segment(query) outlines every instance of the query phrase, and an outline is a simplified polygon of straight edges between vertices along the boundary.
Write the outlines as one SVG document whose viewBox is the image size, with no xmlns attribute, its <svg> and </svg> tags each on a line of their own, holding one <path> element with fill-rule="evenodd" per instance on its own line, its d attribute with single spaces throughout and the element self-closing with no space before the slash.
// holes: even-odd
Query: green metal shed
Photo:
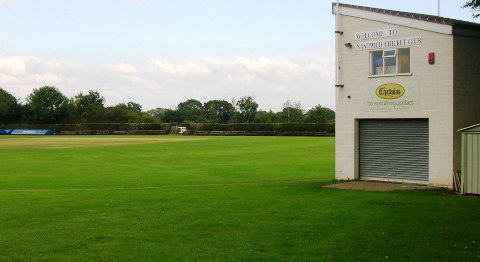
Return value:
<svg viewBox="0 0 480 262">
<path fill-rule="evenodd" d="M 471 126 L 459 130 L 462 134 L 462 149 L 461 159 L 462 163 L 461 168 L 461 194 L 480 194 L 480 128 L 480 124 Z"/>
</svg>

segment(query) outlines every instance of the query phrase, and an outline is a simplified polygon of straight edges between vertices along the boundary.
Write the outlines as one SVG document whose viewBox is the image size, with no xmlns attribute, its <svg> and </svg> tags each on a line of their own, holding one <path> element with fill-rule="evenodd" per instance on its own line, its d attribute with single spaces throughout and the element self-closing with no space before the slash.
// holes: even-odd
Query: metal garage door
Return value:
<svg viewBox="0 0 480 262">
<path fill-rule="evenodd" d="M 360 179 L 372 179 L 402 181 L 409 181 L 428 182 L 429 148 L 429 133 L 428 120 L 422 119 L 399 119 L 397 120 L 360 120 L 359 125 L 359 156 L 360 160 L 359 169 Z"/>
</svg>

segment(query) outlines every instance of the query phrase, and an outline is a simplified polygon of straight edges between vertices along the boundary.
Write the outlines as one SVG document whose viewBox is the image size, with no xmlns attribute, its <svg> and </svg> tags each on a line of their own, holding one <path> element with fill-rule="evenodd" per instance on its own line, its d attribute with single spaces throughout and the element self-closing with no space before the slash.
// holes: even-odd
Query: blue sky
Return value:
<svg viewBox="0 0 480 262">
<path fill-rule="evenodd" d="M 317 0 L 240 0 L 236 1 L 202 0 L 0 0 L 0 86 L 23 101 L 33 89 L 46 85 L 53 85 L 70 97 L 89 90 L 98 90 L 106 99 L 108 105 L 130 101 L 140 103 L 145 110 L 158 107 L 173 108 L 180 102 L 193 98 L 206 102 L 211 99 L 229 100 L 251 94 L 260 105 L 261 109 L 278 111 L 286 100 L 299 101 L 306 110 L 318 104 L 334 109 L 334 17 L 331 13 L 331 1 Z M 345 3 L 435 15 L 437 11 L 437 0 L 414 1 L 410 0 L 346 0 L 340 2 Z M 471 18 L 471 12 L 460 8 L 466 0 L 441 0 L 441 16 L 476 22 L 480 20 Z"/>
</svg>

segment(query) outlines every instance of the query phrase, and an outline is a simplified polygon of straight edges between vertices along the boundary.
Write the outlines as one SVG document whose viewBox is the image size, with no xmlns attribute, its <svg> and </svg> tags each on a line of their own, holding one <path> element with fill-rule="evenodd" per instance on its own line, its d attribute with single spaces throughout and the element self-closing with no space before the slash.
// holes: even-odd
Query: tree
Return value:
<svg viewBox="0 0 480 262">
<path fill-rule="evenodd" d="M 128 102 L 127 103 L 127 107 L 131 110 L 139 114 L 142 113 L 142 106 L 140 104 L 130 101 Z"/>
<path fill-rule="evenodd" d="M 137 119 L 137 123 L 159 123 L 159 120 L 152 116 L 146 112 L 140 112 L 138 115 Z"/>
<path fill-rule="evenodd" d="M 34 89 L 32 93 L 27 97 L 27 103 L 30 108 L 32 112 L 32 117 L 34 122 L 39 123 L 57 123 L 62 120 L 67 116 L 69 100 L 56 88 L 51 86 L 45 86 L 38 89 Z"/>
<path fill-rule="evenodd" d="M 146 112 L 147 113 L 156 119 L 161 122 L 164 121 L 167 110 L 171 110 L 170 109 L 162 108 L 154 108 L 156 109 L 152 109 Z"/>
<path fill-rule="evenodd" d="M 204 114 L 207 121 L 211 123 L 228 123 L 232 118 L 234 114 L 234 108 L 232 104 L 226 101 L 222 100 L 211 100 L 204 104 L 203 109 L 204 107 Z"/>
<path fill-rule="evenodd" d="M 105 110 L 105 116 L 107 121 L 113 123 L 136 123 L 138 118 L 138 112 L 127 105 L 128 104 L 122 103 L 120 103 L 116 105 L 111 107 L 107 107 Z"/>
<path fill-rule="evenodd" d="M 158 122 L 156 119 L 146 112 L 142 112 L 142 106 L 138 103 L 130 101 L 126 103 L 126 105 L 129 111 L 129 115 L 131 116 L 136 115 L 133 119 L 132 116 L 129 120 L 132 122 L 141 123 L 153 123 Z"/>
<path fill-rule="evenodd" d="M 102 120 L 104 115 L 104 105 L 105 99 L 96 91 L 90 90 L 88 94 L 84 94 L 80 93 L 76 96 L 75 95 L 73 103 L 80 117 L 83 122 L 98 122 Z"/>
<path fill-rule="evenodd" d="M 304 115 L 303 110 L 302 108 L 301 110 L 301 106 L 300 102 L 292 102 L 288 100 L 283 104 L 283 108 L 282 112 L 283 116 L 283 121 L 289 123 L 296 123 L 303 122 Z"/>
<path fill-rule="evenodd" d="M 256 118 L 256 122 L 259 123 L 277 123 L 282 122 L 283 114 L 284 113 L 280 112 L 276 113 L 271 110 L 267 111 L 257 111 Z"/>
<path fill-rule="evenodd" d="M 20 115 L 21 106 L 17 99 L 12 95 L 6 91 L 4 89 L 0 88 L 0 123 L 11 123 L 17 121 Z"/>
<path fill-rule="evenodd" d="M 473 11 L 477 11 L 478 12 L 480 8 L 480 0 L 473 0 L 466 2 L 464 6 L 461 8 L 469 8 Z M 475 18 L 480 17 L 480 13 L 479 13 L 471 15 Z"/>
<path fill-rule="evenodd" d="M 253 99 L 251 96 L 245 96 L 236 101 L 235 104 L 238 109 L 239 113 L 239 121 L 245 123 L 250 123 L 255 122 L 256 112 L 257 114 L 258 105 Z"/>
<path fill-rule="evenodd" d="M 27 104 L 20 104 L 20 114 L 19 112 L 20 118 L 20 122 L 25 123 L 31 123 L 34 121 L 33 118 L 33 113 L 31 107 Z"/>
<path fill-rule="evenodd" d="M 177 106 L 177 110 L 183 122 L 184 121 L 202 122 L 204 121 L 203 112 L 203 107 L 201 102 L 197 100 L 193 99 L 189 99 L 188 101 L 182 102 Z"/>
<path fill-rule="evenodd" d="M 167 109 L 166 109 L 161 120 L 162 122 L 179 124 L 180 123 L 182 122 L 182 118 L 180 114 L 177 110 Z"/>
<path fill-rule="evenodd" d="M 114 106 L 105 108 L 105 117 L 106 121 L 113 123 L 153 123 L 158 122 L 153 116 L 146 112 L 141 111 L 142 108 L 140 104 L 131 101 L 126 103 L 120 103 Z"/>
<path fill-rule="evenodd" d="M 311 109 L 307 112 L 305 118 L 305 122 L 312 123 L 326 123 L 335 119 L 335 112 L 332 110 L 328 108 L 322 107 L 321 105 L 317 105 Z"/>
</svg>

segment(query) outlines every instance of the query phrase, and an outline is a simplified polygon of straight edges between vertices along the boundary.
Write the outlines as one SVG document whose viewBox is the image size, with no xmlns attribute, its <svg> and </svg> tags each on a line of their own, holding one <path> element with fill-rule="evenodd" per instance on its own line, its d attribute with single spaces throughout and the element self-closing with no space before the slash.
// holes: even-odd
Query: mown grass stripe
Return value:
<svg viewBox="0 0 480 262">
<path fill-rule="evenodd" d="M 310 183 L 315 182 L 320 183 L 324 183 L 334 181 L 331 179 L 304 179 L 302 180 L 294 180 L 272 181 L 253 182 L 227 183 L 221 183 L 199 184 L 179 184 L 173 185 L 155 186 L 143 187 L 121 188 L 74 188 L 52 189 L 0 189 L 0 193 L 13 192 L 52 192 L 85 191 L 110 191 L 133 190 L 145 190 L 158 189 L 171 188 L 194 187 L 210 187 L 233 186 L 243 186 L 247 185 L 251 186 L 274 185 L 284 185 L 302 183 Z"/>
</svg>

